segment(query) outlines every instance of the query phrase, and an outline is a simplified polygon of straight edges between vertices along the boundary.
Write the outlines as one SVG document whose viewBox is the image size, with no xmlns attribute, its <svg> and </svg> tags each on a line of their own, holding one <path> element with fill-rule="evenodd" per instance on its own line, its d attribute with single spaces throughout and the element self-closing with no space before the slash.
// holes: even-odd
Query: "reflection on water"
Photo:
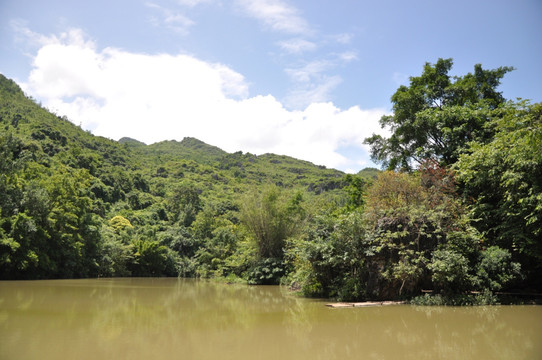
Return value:
<svg viewBox="0 0 542 360">
<path fill-rule="evenodd" d="M 295 297 L 280 287 L 266 287 L 218 284 L 192 279 L 102 279 L 11 282 L 0 282 L 0 359 L 281 359 L 542 359 L 542 306 L 469 307 L 465 308 L 399 306 L 341 309 L 326 308 L 323 302 Z"/>
</svg>

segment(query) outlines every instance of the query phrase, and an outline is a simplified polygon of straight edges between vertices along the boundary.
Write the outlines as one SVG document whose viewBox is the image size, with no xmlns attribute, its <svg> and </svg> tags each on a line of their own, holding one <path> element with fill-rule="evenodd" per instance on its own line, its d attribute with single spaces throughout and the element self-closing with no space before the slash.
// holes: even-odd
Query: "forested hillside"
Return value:
<svg viewBox="0 0 542 360">
<path fill-rule="evenodd" d="M 182 141 L 165 141 L 148 146 L 134 139 L 123 138 L 118 142 L 95 136 L 77 127 L 65 118 L 51 113 L 26 97 L 15 82 L 0 76 L 1 159 L 0 202 L 1 217 L 0 270 L 3 279 L 19 279 L 108 276 L 174 276 L 180 274 L 188 276 L 212 276 L 216 270 L 222 275 L 220 261 L 232 254 L 243 236 L 239 227 L 239 212 L 243 196 L 259 193 L 262 187 L 269 187 L 284 194 L 297 191 L 307 200 L 323 193 L 333 201 L 343 201 L 338 191 L 345 186 L 344 174 L 285 156 L 269 154 L 260 156 L 240 152 L 231 154 L 192 138 L 186 138 Z M 212 243 L 215 238 L 225 244 Z"/>
<path fill-rule="evenodd" d="M 126 137 L 117 142 L 92 135 L 28 99 L 14 82 L 0 75 L 0 276 L 4 279 L 28 279 L 124 276 L 165 276 L 216 277 L 255 284 L 287 284 L 307 296 L 330 297 L 347 300 L 413 298 L 428 288 L 435 295 L 416 298 L 417 303 L 495 303 L 498 291 L 542 291 L 542 105 L 504 99 L 497 89 L 502 77 L 513 68 L 486 70 L 476 64 L 473 72 L 456 78 L 449 75 L 453 63 L 451 59 L 440 59 L 434 64 L 426 64 L 420 76 L 410 78 L 410 86 L 401 86 L 392 97 L 393 115 L 382 117 L 381 125 L 391 131 L 389 139 L 374 135 L 365 140 L 371 147 L 373 159 L 388 170 L 366 169 L 353 176 L 285 156 L 226 152 L 193 138 L 148 145 Z"/>
</svg>

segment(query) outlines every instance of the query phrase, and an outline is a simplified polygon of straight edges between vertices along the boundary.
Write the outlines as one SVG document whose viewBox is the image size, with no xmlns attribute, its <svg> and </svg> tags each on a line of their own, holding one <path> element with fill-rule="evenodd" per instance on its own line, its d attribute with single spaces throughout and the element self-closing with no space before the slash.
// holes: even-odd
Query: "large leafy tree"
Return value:
<svg viewBox="0 0 542 360">
<path fill-rule="evenodd" d="M 499 115 L 499 107 L 505 100 L 497 88 L 503 76 L 514 68 L 502 67 L 492 70 L 484 70 L 480 64 L 475 65 L 474 72 L 460 77 L 454 77 L 449 74 L 453 64 L 452 59 L 440 59 L 434 64 L 426 63 L 421 76 L 411 77 L 409 86 L 400 86 L 391 98 L 393 105 L 393 115 L 383 116 L 380 121 L 382 127 L 391 130 L 391 135 L 388 139 L 376 134 L 364 140 L 371 146 L 371 155 L 374 161 L 379 162 L 389 169 L 410 170 L 414 164 L 429 158 L 437 159 L 443 165 L 453 164 L 470 141 L 477 140 L 486 141 L 491 138 L 491 129 L 485 126 L 489 119 Z"/>
</svg>

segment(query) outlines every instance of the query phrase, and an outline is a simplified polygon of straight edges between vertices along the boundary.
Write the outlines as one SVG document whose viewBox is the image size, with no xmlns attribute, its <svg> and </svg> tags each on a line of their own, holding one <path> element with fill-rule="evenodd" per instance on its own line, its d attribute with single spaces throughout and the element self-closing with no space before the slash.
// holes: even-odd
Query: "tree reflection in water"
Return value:
<svg viewBox="0 0 542 360">
<path fill-rule="evenodd" d="M 324 302 L 296 297 L 283 288 L 221 284 L 187 279 L 142 279 L 101 279 L 16 282 L 0 282 L 0 358 L 19 359 L 27 358 L 128 359 L 170 358 L 189 359 L 394 359 L 538 359 L 542 353 L 542 306 L 434 307 L 398 306 L 340 309 L 325 308 Z"/>
</svg>

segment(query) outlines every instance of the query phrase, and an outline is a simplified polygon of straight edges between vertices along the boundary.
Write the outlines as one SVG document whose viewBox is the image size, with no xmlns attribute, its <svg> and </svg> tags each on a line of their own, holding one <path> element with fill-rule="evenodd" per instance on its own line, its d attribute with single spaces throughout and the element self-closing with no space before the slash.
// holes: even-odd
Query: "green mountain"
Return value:
<svg viewBox="0 0 542 360">
<path fill-rule="evenodd" d="M 247 193 L 257 193 L 266 186 L 274 186 L 285 191 L 301 191 L 308 200 L 324 194 L 339 203 L 343 200 L 341 189 L 346 185 L 342 172 L 285 156 L 267 154 L 259 156 L 243 152 L 229 153 L 194 138 L 185 138 L 181 141 L 164 141 L 149 145 L 131 138 L 122 138 L 118 142 L 91 134 L 70 122 L 67 118 L 52 113 L 24 95 L 16 83 L 0 75 L 0 153 L 1 157 L 0 202 L 0 260 L 1 278 L 39 278 L 126 275 L 174 275 L 178 273 L 178 258 L 191 259 L 211 234 L 200 229 L 200 233 L 192 226 L 204 213 L 234 226 L 239 222 L 239 210 Z M 142 260 L 143 247 L 151 246 L 173 263 L 159 266 L 151 260 Z M 181 251 L 170 244 L 181 239 L 193 244 Z M 185 233 L 173 239 L 163 239 L 173 233 Z M 193 272 L 196 266 L 183 271 Z"/>
</svg>

